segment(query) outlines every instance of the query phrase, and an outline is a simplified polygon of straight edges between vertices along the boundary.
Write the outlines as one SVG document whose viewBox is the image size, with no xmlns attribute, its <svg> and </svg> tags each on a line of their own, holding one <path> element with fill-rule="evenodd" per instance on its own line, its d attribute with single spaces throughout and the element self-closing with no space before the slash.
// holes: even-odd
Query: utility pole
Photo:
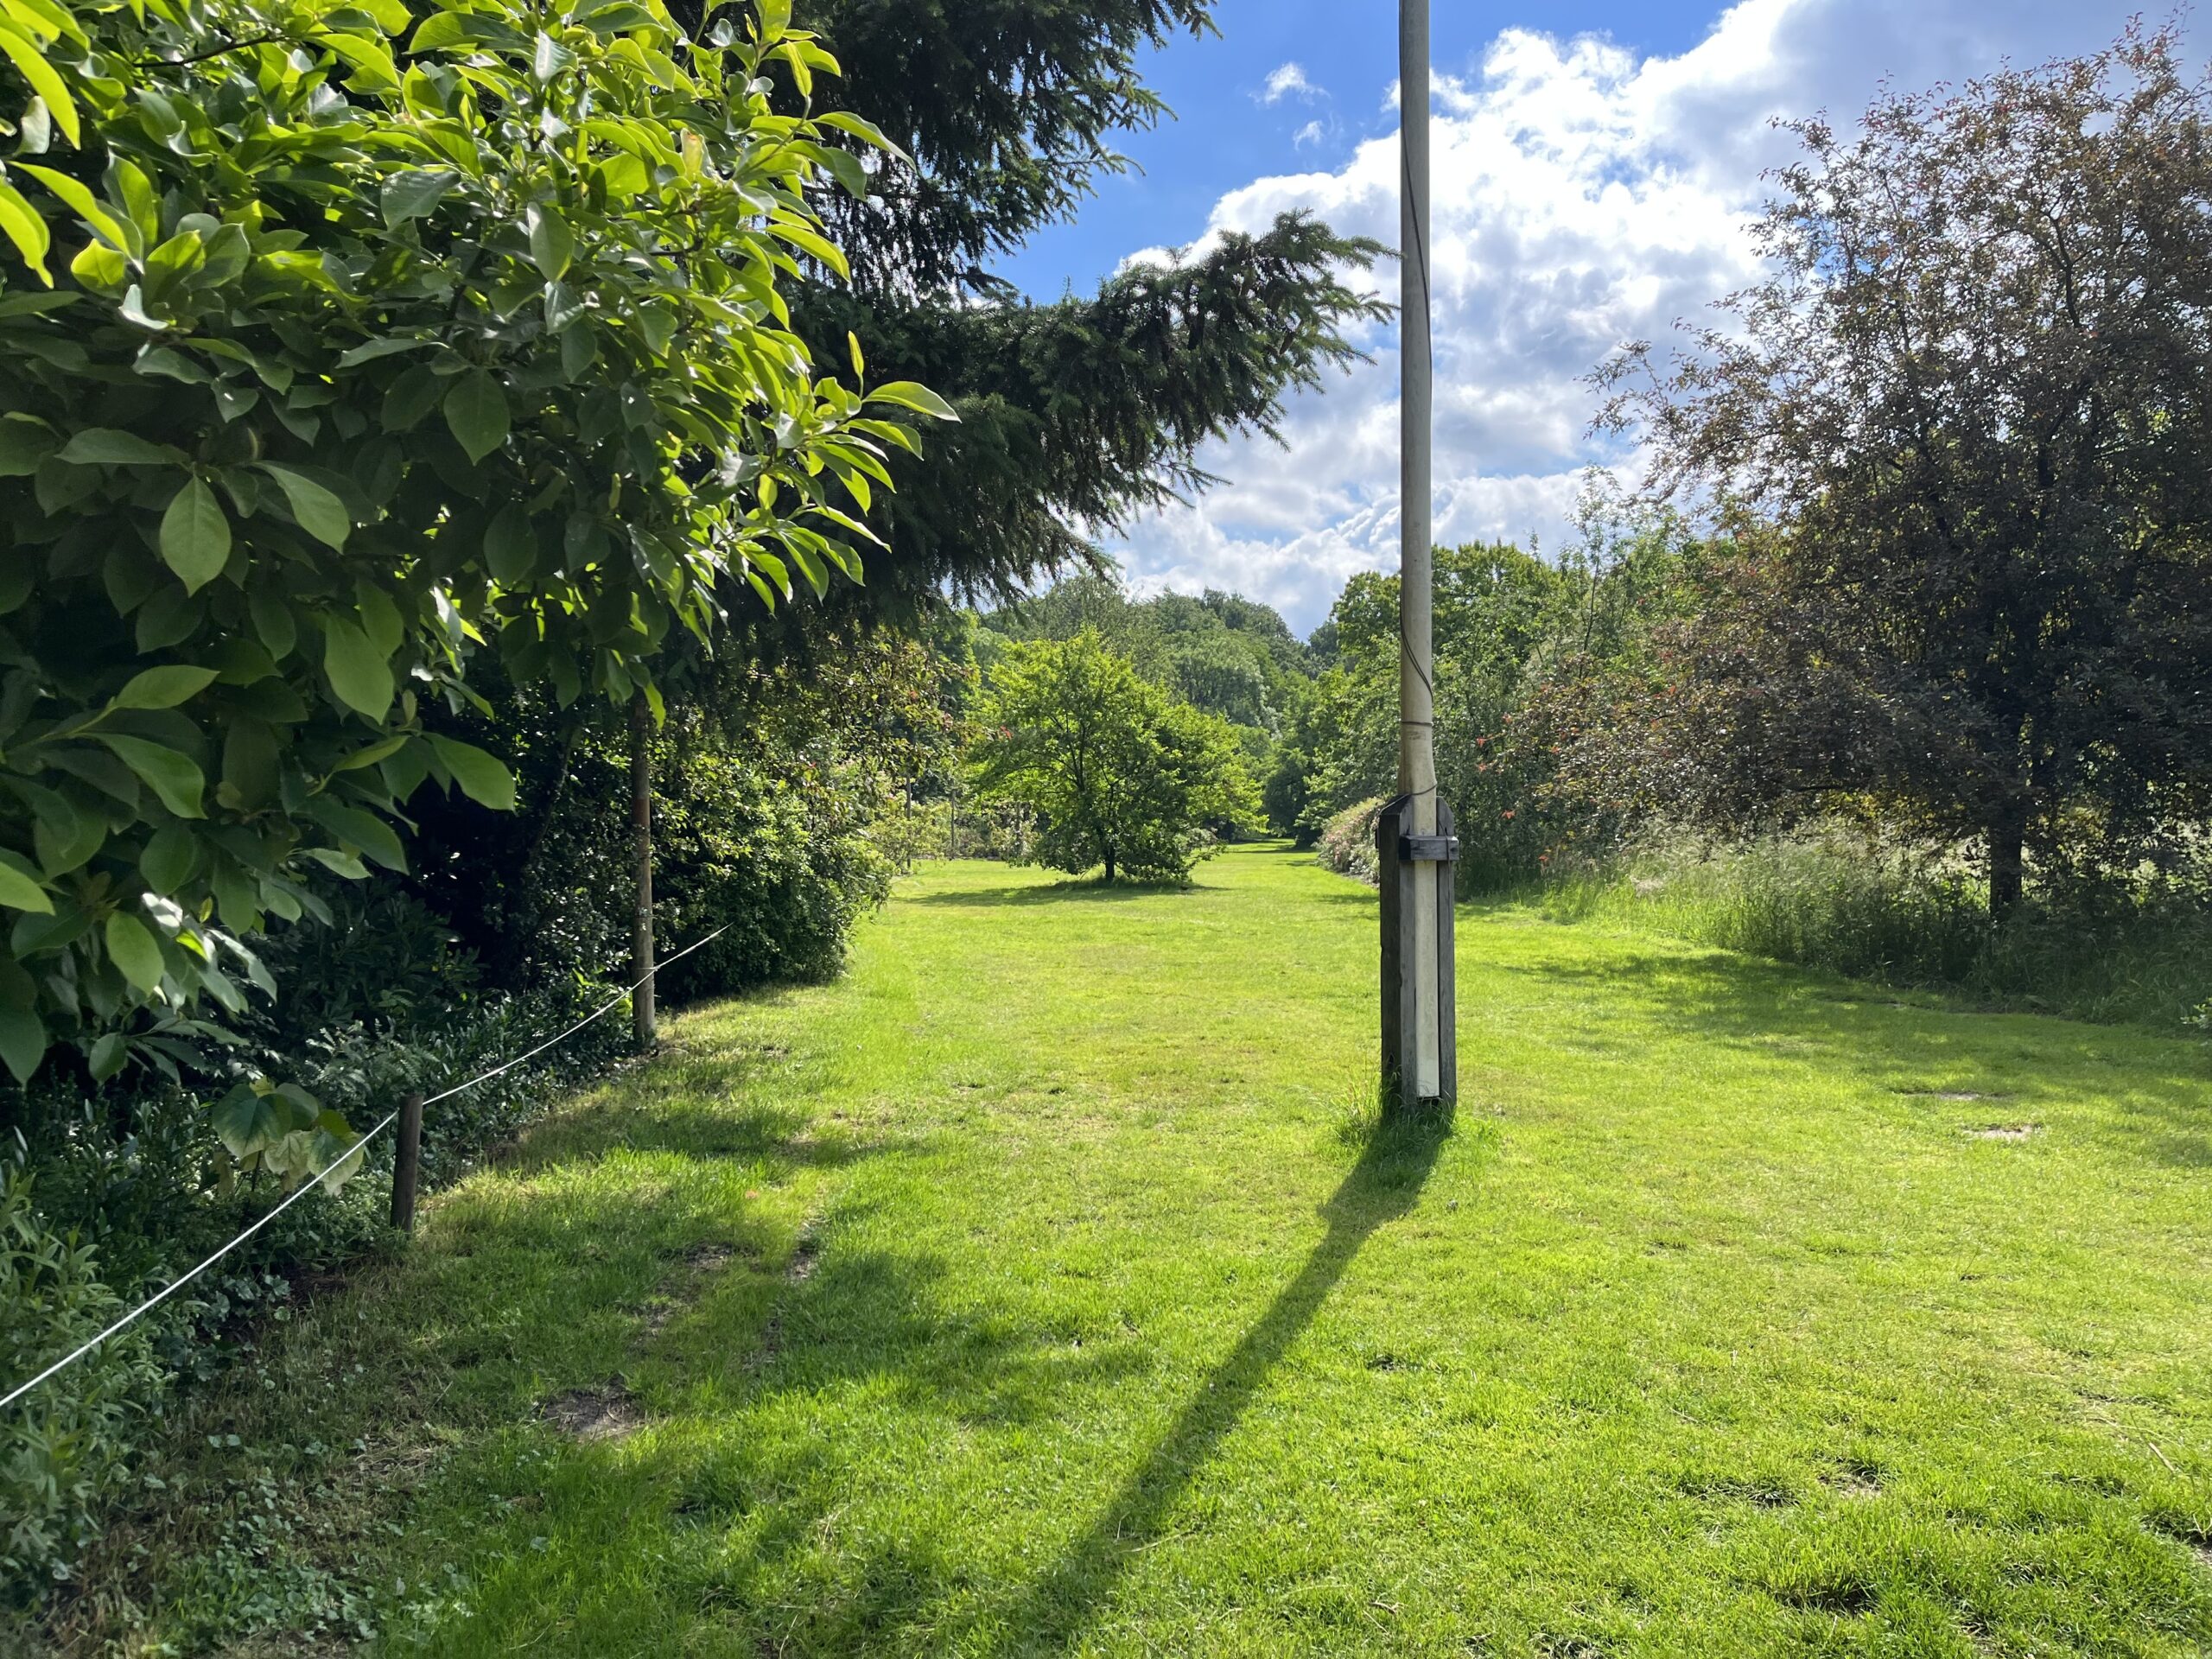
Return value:
<svg viewBox="0 0 2212 1659">
<path fill-rule="evenodd" d="M 1402 405 L 1401 719 L 1398 794 L 1377 817 L 1382 900 L 1382 1066 L 1387 1102 L 1402 1113 L 1451 1109 L 1457 1093 L 1452 955 L 1452 866 L 1459 853 L 1450 810 L 1437 796 L 1433 739 L 1432 474 L 1433 377 L 1429 162 L 1430 56 L 1428 0 L 1400 0 L 1402 144 Z"/>
</svg>

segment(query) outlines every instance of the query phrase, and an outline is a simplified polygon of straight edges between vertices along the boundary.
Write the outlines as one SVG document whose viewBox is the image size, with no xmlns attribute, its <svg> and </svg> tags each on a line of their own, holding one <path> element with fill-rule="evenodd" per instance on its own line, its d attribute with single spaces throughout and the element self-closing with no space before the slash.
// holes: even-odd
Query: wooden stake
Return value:
<svg viewBox="0 0 2212 1659">
<path fill-rule="evenodd" d="M 423 1096 L 417 1093 L 407 1096 L 402 1103 L 398 1118 L 391 1211 L 391 1225 L 403 1232 L 411 1233 L 418 1182 Z"/>
</svg>

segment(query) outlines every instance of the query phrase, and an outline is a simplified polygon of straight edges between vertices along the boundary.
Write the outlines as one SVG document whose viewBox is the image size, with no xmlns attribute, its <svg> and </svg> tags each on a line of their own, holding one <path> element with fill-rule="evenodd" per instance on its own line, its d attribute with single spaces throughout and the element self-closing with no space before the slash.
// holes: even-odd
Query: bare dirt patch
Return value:
<svg viewBox="0 0 2212 1659">
<path fill-rule="evenodd" d="M 1879 1471 L 1869 1464 L 1854 1460 L 1844 1463 L 1821 1477 L 1821 1484 L 1830 1492 L 1837 1497 L 1853 1500 L 1866 1500 L 1881 1497 L 1883 1488 Z"/>
<path fill-rule="evenodd" d="M 2042 1125 L 2035 1123 L 2009 1125 L 1993 1125 L 1968 1129 L 1966 1133 L 1974 1139 L 2010 1142 L 2024 1142 L 2042 1131 Z"/>
<path fill-rule="evenodd" d="M 644 1411 L 619 1378 L 602 1387 L 572 1390 L 549 1399 L 541 1408 L 541 1417 L 572 1437 L 586 1443 L 620 1440 L 645 1425 Z"/>
</svg>

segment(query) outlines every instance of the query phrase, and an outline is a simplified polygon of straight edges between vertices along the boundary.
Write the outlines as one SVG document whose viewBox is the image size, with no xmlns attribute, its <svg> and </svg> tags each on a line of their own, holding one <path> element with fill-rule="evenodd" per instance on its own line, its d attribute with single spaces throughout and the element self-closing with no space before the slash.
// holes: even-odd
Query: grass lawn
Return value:
<svg viewBox="0 0 2212 1659">
<path fill-rule="evenodd" d="M 931 868 L 863 931 L 846 981 L 697 1010 L 674 1021 L 665 1057 L 581 1098 L 500 1166 L 435 1198 L 414 1249 L 318 1303 L 179 1426 L 167 1492 L 92 1565 L 151 1589 L 150 1630 L 188 1647 L 299 1615 L 341 1574 L 365 1590 L 386 1648 L 466 1655 L 1113 1654 L 2183 1656 L 2212 1651 L 2212 1112 L 2204 1046 L 2131 1030 L 1951 1008 L 1726 954 L 1503 908 L 1464 910 L 1459 936 L 1463 1108 L 1448 1137 L 1372 1134 L 1374 896 L 1283 849 L 1251 849 L 1203 866 L 1192 892 L 1100 890 L 985 863 Z"/>
</svg>

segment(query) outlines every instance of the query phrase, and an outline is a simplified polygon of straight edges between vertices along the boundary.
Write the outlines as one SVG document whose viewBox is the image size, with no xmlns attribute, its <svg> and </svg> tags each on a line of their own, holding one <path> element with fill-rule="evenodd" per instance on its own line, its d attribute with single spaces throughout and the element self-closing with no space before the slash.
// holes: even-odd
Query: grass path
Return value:
<svg viewBox="0 0 2212 1659">
<path fill-rule="evenodd" d="M 1459 933 L 1464 1109 L 1448 1139 L 1367 1135 L 1357 1109 L 1371 1063 L 1373 896 L 1281 849 L 1244 849 L 1204 867 L 1192 893 L 1103 892 L 982 863 L 932 868 L 866 928 L 845 982 L 696 1011 L 675 1022 L 667 1056 L 583 1099 L 505 1163 L 437 1199 L 410 1255 L 330 1298 L 188 1429 L 241 1439 L 185 1459 L 203 1495 L 223 1468 L 232 1497 L 139 1529 L 181 1638 L 245 1593 L 203 1564 L 263 1468 L 327 1494 L 269 1560 L 340 1561 L 374 1586 L 390 1647 L 467 1655 L 1114 1654 L 2184 1656 L 2212 1651 L 2212 1122 L 2203 1047 L 2139 1033 L 1903 1001 L 1794 969 L 1506 910 L 1464 912 Z"/>
</svg>

